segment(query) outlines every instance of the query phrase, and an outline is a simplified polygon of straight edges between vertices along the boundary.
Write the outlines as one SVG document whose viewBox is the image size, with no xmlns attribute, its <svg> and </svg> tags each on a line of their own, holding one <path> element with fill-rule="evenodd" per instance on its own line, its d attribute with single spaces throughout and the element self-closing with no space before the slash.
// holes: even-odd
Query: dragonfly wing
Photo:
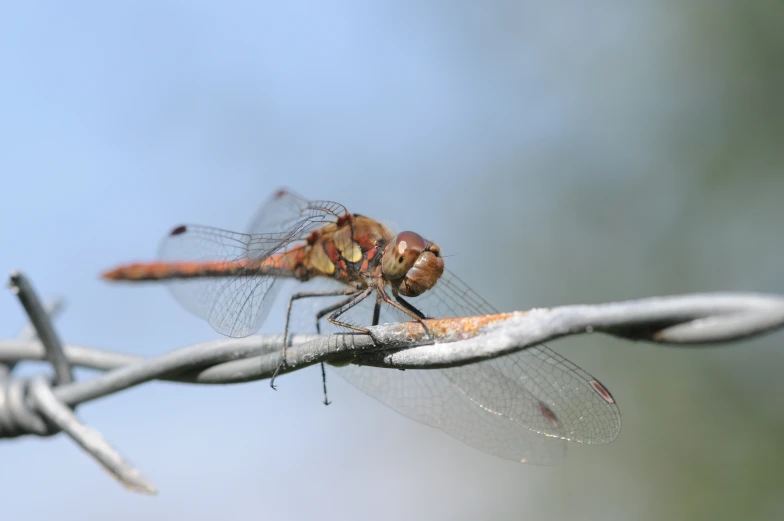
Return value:
<svg viewBox="0 0 784 521">
<path fill-rule="evenodd" d="M 310 232 L 321 227 L 327 223 L 335 222 L 340 218 L 349 214 L 346 208 L 338 203 L 327 201 L 310 201 L 287 188 L 280 188 L 262 205 L 247 229 L 250 234 L 261 234 L 282 233 L 290 236 L 290 240 L 301 240 L 307 238 Z"/>
<path fill-rule="evenodd" d="M 457 385 L 447 370 L 399 370 L 351 365 L 334 369 L 344 378 L 359 389 L 403 415 L 426 425 L 439 429 L 470 446 L 502 458 L 534 464 L 551 465 L 559 463 L 563 458 L 565 447 L 563 440 L 538 434 L 514 419 L 488 409 L 471 396 L 470 390 Z M 493 376 L 492 380 L 486 379 L 484 384 L 512 388 L 514 384 L 501 375 L 485 372 L 488 377 Z"/>
<path fill-rule="evenodd" d="M 604 387 L 597 380 L 574 364 L 542 344 L 508 355 L 473 364 L 442 370 L 453 384 L 464 391 L 479 405 L 519 423 L 531 431 L 571 441 L 592 444 L 609 443 L 617 437 L 621 425 L 619 408 Z"/>
<path fill-rule="evenodd" d="M 162 242 L 159 255 L 162 261 L 172 263 L 184 271 L 205 269 L 228 270 L 232 275 L 197 278 L 183 278 L 167 280 L 167 285 L 180 303 L 191 312 L 207 321 L 219 333 L 232 337 L 245 337 L 257 331 L 266 317 L 273 302 L 277 288 L 276 277 L 259 274 L 258 270 L 242 267 L 250 263 L 257 263 L 282 247 L 287 241 L 279 234 L 253 235 L 237 233 L 210 227 L 190 225 L 175 228 Z"/>
<path fill-rule="evenodd" d="M 268 314 L 280 284 L 276 284 L 277 277 L 268 274 L 262 275 L 253 266 L 271 255 L 307 238 L 312 231 L 346 216 L 348 212 L 341 204 L 325 201 L 309 201 L 287 189 L 280 189 L 269 198 L 251 222 L 248 235 L 204 226 L 181 226 L 174 229 L 164 240 L 160 249 L 160 260 L 195 270 L 201 269 L 197 266 L 226 264 L 226 273 L 210 277 L 173 279 L 167 283 L 173 293 L 184 307 L 210 323 L 219 333 L 233 337 L 242 337 L 256 332 Z M 246 270 L 241 267 L 243 263 L 252 266 Z"/>
<path fill-rule="evenodd" d="M 501 357 L 449 369 L 397 371 L 373 367 L 347 366 L 336 370 L 349 382 L 401 413 L 418 421 L 441 429 L 466 443 L 486 452 L 510 459 L 542 464 L 557 463 L 559 453 L 552 442 L 560 439 L 588 443 L 604 443 L 614 440 L 620 429 L 620 412 L 613 400 L 604 398 L 605 388 L 592 376 L 542 344 Z M 421 296 L 408 301 L 428 316 L 441 318 L 497 313 L 488 303 L 449 271 L 445 271 L 435 287 Z M 390 306 L 384 306 L 380 323 L 411 320 Z"/>
</svg>

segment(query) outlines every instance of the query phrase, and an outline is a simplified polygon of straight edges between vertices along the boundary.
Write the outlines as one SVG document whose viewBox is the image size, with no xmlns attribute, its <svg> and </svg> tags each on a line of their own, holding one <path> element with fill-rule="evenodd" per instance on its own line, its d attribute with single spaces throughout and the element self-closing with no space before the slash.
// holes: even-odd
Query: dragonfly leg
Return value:
<svg viewBox="0 0 784 521">
<path fill-rule="evenodd" d="M 286 352 L 288 344 L 288 336 L 291 313 L 292 305 L 294 301 L 302 298 L 319 297 L 341 296 L 349 294 L 355 294 L 359 291 L 355 288 L 321 291 L 301 292 L 293 294 L 288 303 L 284 333 L 282 353 L 282 360 L 271 377 L 270 386 L 275 389 L 274 381 L 281 370 L 287 366 Z M 317 322 L 317 332 L 320 329 Z M 323 370 L 323 362 L 322 364 L 322 372 Z"/>
<path fill-rule="evenodd" d="M 354 292 L 346 299 L 333 304 L 319 311 L 316 316 L 316 328 L 318 333 L 320 334 L 320 321 L 324 316 L 352 303 L 356 299 L 360 296 L 360 292 L 358 290 L 354 290 Z M 326 384 L 326 378 L 324 364 L 322 361 L 321 365 L 323 386 L 324 392 L 324 404 L 328 406 L 331 402 L 328 399 Z M 341 312 L 345 311 L 357 304 L 353 304 Z M 358 302 L 365 298 L 366 297 L 360 297 Z M 334 322 L 339 325 L 343 325 L 342 323 Z M 344 325 L 347 327 L 353 327 L 349 325 Z"/>
<path fill-rule="evenodd" d="M 374 326 L 378 325 L 380 318 L 381 304 L 383 303 L 383 299 L 379 293 L 377 293 L 376 304 L 375 302 L 372 324 Z"/>
<path fill-rule="evenodd" d="M 343 304 L 330 315 L 327 318 L 329 322 L 335 325 L 343 327 L 362 333 L 369 333 L 368 329 L 337 320 L 337 318 L 361 302 L 366 298 L 374 291 L 374 287 L 369 287 L 357 295 L 353 296 L 342 303 Z"/>
<path fill-rule="evenodd" d="M 316 316 L 316 328 L 318 333 L 320 334 L 320 321 L 322 317 L 352 303 L 360 294 L 360 290 L 353 290 L 353 291 L 348 298 L 333 304 L 319 311 Z M 321 365 L 323 386 L 324 392 L 324 404 L 328 406 L 331 402 L 328 399 L 326 385 L 326 378 L 324 364 L 322 361 Z M 360 301 L 365 297 L 363 297 L 358 300 Z M 336 323 L 339 325 L 344 325 L 340 323 Z M 346 325 L 346 327 L 354 327 Z"/>
<path fill-rule="evenodd" d="M 427 318 L 421 311 L 398 295 L 399 294 L 394 294 L 395 300 L 390 299 L 383 287 L 379 287 L 379 294 L 383 301 L 410 316 L 420 323 L 428 337 L 432 339 L 434 337 L 425 323 L 423 319 Z M 375 317 L 375 309 L 374 311 L 374 319 Z"/>
<path fill-rule="evenodd" d="M 328 400 L 326 381 L 326 377 L 325 366 L 324 362 L 321 362 L 320 364 L 322 376 L 322 380 L 323 388 L 324 398 L 323 402 L 326 407 L 328 405 L 332 402 Z"/>
<path fill-rule="evenodd" d="M 404 308 L 410 311 L 410 315 L 414 317 L 422 326 L 425 332 L 431 340 L 434 338 L 431 332 L 425 323 L 423 319 L 428 318 L 418 309 L 415 306 L 408 302 L 399 295 L 395 295 L 395 300 Z"/>
<path fill-rule="evenodd" d="M 360 293 L 360 291 L 356 291 L 346 299 L 342 300 L 327 307 L 319 311 L 316 316 L 316 325 L 317 331 L 320 335 L 320 320 L 326 315 L 331 313 L 352 302 Z"/>
</svg>

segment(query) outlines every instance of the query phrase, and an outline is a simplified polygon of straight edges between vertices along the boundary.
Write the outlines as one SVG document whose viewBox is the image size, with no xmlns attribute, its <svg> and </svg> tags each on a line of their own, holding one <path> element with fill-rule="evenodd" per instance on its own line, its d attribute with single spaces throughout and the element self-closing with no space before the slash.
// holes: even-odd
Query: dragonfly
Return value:
<svg viewBox="0 0 784 521">
<path fill-rule="evenodd" d="M 315 313 L 317 332 L 323 319 L 340 331 L 368 332 L 367 326 L 405 320 L 418 321 L 427 332 L 426 319 L 489 315 L 499 312 L 447 268 L 438 245 L 411 230 L 394 234 L 389 226 L 369 217 L 350 212 L 340 203 L 307 199 L 287 188 L 276 190 L 260 208 L 244 234 L 203 225 L 181 225 L 172 229 L 161 243 L 158 261 L 124 264 L 102 273 L 104 280 L 165 283 L 185 308 L 209 323 L 217 332 L 230 337 L 245 337 L 258 331 L 272 308 L 283 279 L 301 282 L 324 280 L 334 283 L 335 288 L 296 292 L 289 298 L 284 331 L 283 363 L 294 301 L 332 296 L 332 302 Z M 529 464 L 550 465 L 561 463 L 568 441 L 589 444 L 609 443 L 618 436 L 621 424 L 619 407 L 607 388 L 595 378 L 542 343 L 504 356 L 451 368 L 400 370 L 334 362 L 333 369 L 351 384 L 406 417 L 438 429 L 468 445 L 492 455 Z"/>
</svg>

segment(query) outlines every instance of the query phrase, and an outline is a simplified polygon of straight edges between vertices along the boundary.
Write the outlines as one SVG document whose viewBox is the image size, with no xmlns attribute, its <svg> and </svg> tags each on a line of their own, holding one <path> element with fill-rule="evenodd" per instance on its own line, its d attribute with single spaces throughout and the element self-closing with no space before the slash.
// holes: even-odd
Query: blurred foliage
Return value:
<svg viewBox="0 0 784 521">
<path fill-rule="evenodd" d="M 689 291 L 744 290 L 778 292 L 784 291 L 784 274 L 781 269 L 784 180 L 784 4 L 777 2 L 672 2 L 658 14 L 668 21 L 653 24 L 654 38 L 672 38 L 653 45 L 668 48 L 665 59 L 632 67 L 628 74 L 649 74 L 648 82 L 638 82 L 639 91 L 619 93 L 611 76 L 585 80 L 601 87 L 583 93 L 585 106 L 606 107 L 602 112 L 581 117 L 581 123 L 598 131 L 587 139 L 578 132 L 569 140 L 551 143 L 534 158 L 515 157 L 514 150 L 478 183 L 479 199 L 504 201 L 504 225 L 474 236 L 490 251 L 503 240 L 516 250 L 487 260 L 496 263 L 487 273 L 544 272 L 542 278 L 509 278 L 518 288 L 505 294 L 522 296 L 527 306 L 601 301 Z M 570 486 L 566 518 L 625 518 L 609 504 L 627 494 L 643 498 L 627 519 L 782 519 L 784 514 L 782 466 L 784 462 L 784 386 L 780 374 L 784 361 L 780 337 L 774 336 L 728 348 L 709 348 L 683 351 L 597 338 L 586 348 L 584 340 L 563 342 L 563 351 L 611 385 L 624 413 L 624 428 L 614 450 L 578 481 L 602 479 L 602 498 L 591 497 L 596 488 Z M 552 204 L 536 202 L 541 193 L 527 188 L 524 173 L 533 168 L 565 178 L 549 196 Z M 640 126 L 645 140 L 631 157 L 623 148 L 629 140 L 602 126 L 602 117 L 621 126 Z M 662 107 L 629 120 L 612 110 L 625 106 L 627 98 L 644 102 L 654 97 Z M 509 296 L 504 306 L 519 308 Z M 542 487 L 558 489 L 559 483 L 550 482 Z M 480 227 L 472 218 L 465 225 Z"/>
</svg>

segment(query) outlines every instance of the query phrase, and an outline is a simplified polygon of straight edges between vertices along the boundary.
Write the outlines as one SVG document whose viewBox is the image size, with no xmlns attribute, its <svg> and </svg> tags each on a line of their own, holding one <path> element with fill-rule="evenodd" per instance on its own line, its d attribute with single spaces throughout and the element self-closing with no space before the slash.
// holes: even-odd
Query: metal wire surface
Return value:
<svg viewBox="0 0 784 521">
<path fill-rule="evenodd" d="M 395 369 L 430 369 L 454 367 L 504 355 L 564 336 L 599 332 L 630 340 L 685 346 L 737 341 L 778 329 L 784 325 L 784 296 L 749 293 L 709 293 L 651 298 L 595 305 L 576 305 L 476 317 L 427 320 L 432 335 L 429 339 L 416 321 L 371 327 L 371 334 L 291 335 L 284 373 L 340 357 L 351 357 L 352 363 Z M 36 334 L 28 327 L 15 339 L 0 341 L 0 439 L 27 435 L 50 436 L 64 431 L 123 485 L 135 492 L 155 494 L 157 489 L 95 430 L 81 423 L 72 410 L 79 404 L 155 379 L 198 384 L 225 384 L 270 378 L 282 360 L 282 335 L 261 335 L 238 339 L 224 339 L 187 346 L 150 359 L 117 352 L 60 343 L 50 317 L 62 307 L 56 302 L 44 308 L 24 274 L 14 271 L 8 284 L 21 300 Z M 15 364 L 28 360 L 50 360 L 56 376 L 14 377 Z M 79 383 L 71 379 L 74 365 L 105 371 L 102 375 Z"/>
</svg>

